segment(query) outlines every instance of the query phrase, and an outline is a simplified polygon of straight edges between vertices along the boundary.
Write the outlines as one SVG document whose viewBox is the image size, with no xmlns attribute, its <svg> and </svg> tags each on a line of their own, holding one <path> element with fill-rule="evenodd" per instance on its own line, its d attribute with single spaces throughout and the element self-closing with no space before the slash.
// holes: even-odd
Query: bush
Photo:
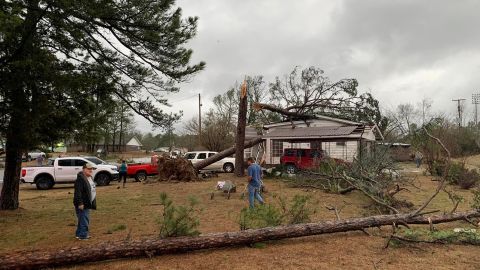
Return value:
<svg viewBox="0 0 480 270">
<path fill-rule="evenodd" d="M 280 205 L 282 209 L 283 213 L 283 219 L 285 223 L 290 224 L 296 224 L 307 223 L 311 221 L 310 216 L 316 211 L 310 207 L 309 203 L 311 199 L 311 196 L 295 195 L 291 202 L 290 207 L 287 207 L 287 202 L 282 198 L 280 198 Z"/>
<path fill-rule="evenodd" d="M 480 176 L 477 170 L 475 169 L 470 170 L 466 169 L 466 170 L 462 172 L 457 180 L 457 184 L 463 189 L 469 189 L 473 187 L 479 182 L 480 178 Z"/>
<path fill-rule="evenodd" d="M 199 225 L 199 218 L 195 215 L 199 212 L 196 208 L 198 201 L 193 197 L 189 197 L 189 206 L 175 206 L 171 200 L 168 197 L 166 193 L 160 193 L 161 204 L 164 208 L 164 212 L 162 216 L 158 221 L 160 227 L 160 231 L 159 235 L 163 238 L 169 237 L 188 236 L 196 236 L 200 234 L 200 233 L 197 229 Z"/>
<path fill-rule="evenodd" d="M 474 169 L 470 170 L 466 168 L 464 163 L 451 163 L 446 179 L 449 184 L 456 185 L 460 186 L 463 189 L 469 189 L 477 184 L 480 180 L 480 176 L 478 172 Z M 433 161 L 431 168 L 431 174 L 437 176 L 443 176 L 445 169 L 445 163 L 440 161 Z"/>
<path fill-rule="evenodd" d="M 311 215 L 317 212 L 312 208 L 311 196 L 295 195 L 289 205 L 285 199 L 281 197 L 278 200 L 279 208 L 273 205 L 261 205 L 255 208 L 245 208 L 241 210 L 239 224 L 241 230 L 261 228 L 278 226 L 284 224 L 297 224 L 306 223 L 311 221 Z"/>
<path fill-rule="evenodd" d="M 480 211 L 480 189 L 476 188 L 478 189 L 472 191 L 473 195 L 473 200 L 471 206 L 471 208 L 476 210 L 479 211 Z"/>
<path fill-rule="evenodd" d="M 240 217 L 239 225 L 241 230 L 254 229 L 258 228 L 271 227 L 278 226 L 282 224 L 282 216 L 279 210 L 273 206 L 264 204 L 259 206 L 255 208 L 244 208 L 241 210 Z"/>
</svg>

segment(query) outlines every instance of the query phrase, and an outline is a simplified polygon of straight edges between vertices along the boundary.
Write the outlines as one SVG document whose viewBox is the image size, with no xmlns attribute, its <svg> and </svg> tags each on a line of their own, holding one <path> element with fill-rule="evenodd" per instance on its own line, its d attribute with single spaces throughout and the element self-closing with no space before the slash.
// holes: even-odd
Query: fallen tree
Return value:
<svg viewBox="0 0 480 270">
<path fill-rule="evenodd" d="M 377 227 L 395 224 L 437 224 L 480 217 L 480 211 L 470 211 L 443 215 L 415 215 L 409 214 L 383 215 L 322 222 L 283 226 L 233 232 L 208 234 L 195 237 L 159 238 L 129 241 L 119 241 L 85 247 L 74 247 L 66 249 L 47 251 L 30 251 L 14 252 L 0 255 L 0 269 L 36 269 L 44 267 L 54 267 L 75 264 L 123 258 L 142 257 L 151 257 L 155 255 L 160 255 L 198 250 L 242 245 L 265 241 L 334 233 L 361 230 L 372 227 Z"/>
<path fill-rule="evenodd" d="M 204 168 L 209 165 L 218 161 L 226 157 L 233 155 L 236 151 L 236 147 L 231 147 L 208 158 L 202 161 L 196 163 L 192 166 L 197 170 L 199 170 Z M 260 137 L 251 140 L 245 143 L 243 147 L 245 150 L 245 148 L 249 148 L 262 142 L 263 139 Z"/>
<path fill-rule="evenodd" d="M 165 156 L 159 156 L 158 161 L 158 179 L 161 181 L 168 181 L 172 180 L 185 181 L 194 181 L 198 179 L 197 172 L 193 167 L 191 162 L 186 159 L 182 158 L 172 158 Z"/>
</svg>

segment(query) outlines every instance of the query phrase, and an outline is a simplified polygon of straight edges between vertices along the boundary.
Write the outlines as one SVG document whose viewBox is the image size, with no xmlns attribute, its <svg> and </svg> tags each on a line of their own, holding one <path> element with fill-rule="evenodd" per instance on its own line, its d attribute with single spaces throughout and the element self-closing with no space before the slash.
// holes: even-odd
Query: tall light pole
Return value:
<svg viewBox="0 0 480 270">
<path fill-rule="evenodd" d="M 451 101 L 457 102 L 457 106 L 459 122 L 458 123 L 460 128 L 462 125 L 462 111 L 461 102 L 465 100 L 466 99 L 462 99 L 460 98 L 458 99 L 454 99 Z"/>
<path fill-rule="evenodd" d="M 478 111 L 477 106 L 480 102 L 480 95 L 479 93 L 475 93 L 473 94 L 472 95 L 472 104 L 476 105 L 475 106 L 475 119 L 474 117 L 475 124 L 474 122 L 475 127 L 477 127 L 478 121 Z"/>
</svg>

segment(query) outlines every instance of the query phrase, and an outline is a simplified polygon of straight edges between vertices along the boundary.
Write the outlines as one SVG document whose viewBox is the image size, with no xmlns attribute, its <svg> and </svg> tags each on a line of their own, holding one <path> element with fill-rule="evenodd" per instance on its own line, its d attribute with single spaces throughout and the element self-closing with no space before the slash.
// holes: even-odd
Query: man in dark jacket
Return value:
<svg viewBox="0 0 480 270">
<path fill-rule="evenodd" d="M 76 234 L 76 238 L 80 240 L 85 240 L 91 237 L 88 235 L 89 217 L 90 209 L 96 209 L 96 187 L 92 177 L 94 168 L 91 164 L 87 163 L 83 167 L 82 172 L 79 172 L 76 179 L 74 187 L 74 197 L 73 201 L 75 208 L 76 213 L 78 220 Z"/>
</svg>

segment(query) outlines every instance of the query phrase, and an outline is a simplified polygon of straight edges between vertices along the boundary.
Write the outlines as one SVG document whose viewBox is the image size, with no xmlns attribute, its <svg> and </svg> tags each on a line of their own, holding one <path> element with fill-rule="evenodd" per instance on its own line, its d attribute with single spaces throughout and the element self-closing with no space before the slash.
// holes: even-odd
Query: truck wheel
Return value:
<svg viewBox="0 0 480 270">
<path fill-rule="evenodd" d="M 96 182 L 98 186 L 105 186 L 110 184 L 111 178 L 109 174 L 105 173 L 99 173 L 95 178 L 95 182 Z"/>
<path fill-rule="evenodd" d="M 294 166 L 296 165 L 291 164 L 287 164 L 286 167 L 286 172 L 289 174 L 295 174 L 297 170 L 298 169 Z"/>
<path fill-rule="evenodd" d="M 40 176 L 35 182 L 38 190 L 47 190 L 53 187 L 54 183 L 51 178 L 52 177 L 44 176 Z"/>
<path fill-rule="evenodd" d="M 137 172 L 135 176 L 136 181 L 138 182 L 142 182 L 146 180 L 147 180 L 147 174 L 144 172 Z"/>
<path fill-rule="evenodd" d="M 234 170 L 234 165 L 230 163 L 225 163 L 227 164 L 224 164 L 223 168 L 224 172 L 229 173 L 233 172 Z"/>
</svg>

